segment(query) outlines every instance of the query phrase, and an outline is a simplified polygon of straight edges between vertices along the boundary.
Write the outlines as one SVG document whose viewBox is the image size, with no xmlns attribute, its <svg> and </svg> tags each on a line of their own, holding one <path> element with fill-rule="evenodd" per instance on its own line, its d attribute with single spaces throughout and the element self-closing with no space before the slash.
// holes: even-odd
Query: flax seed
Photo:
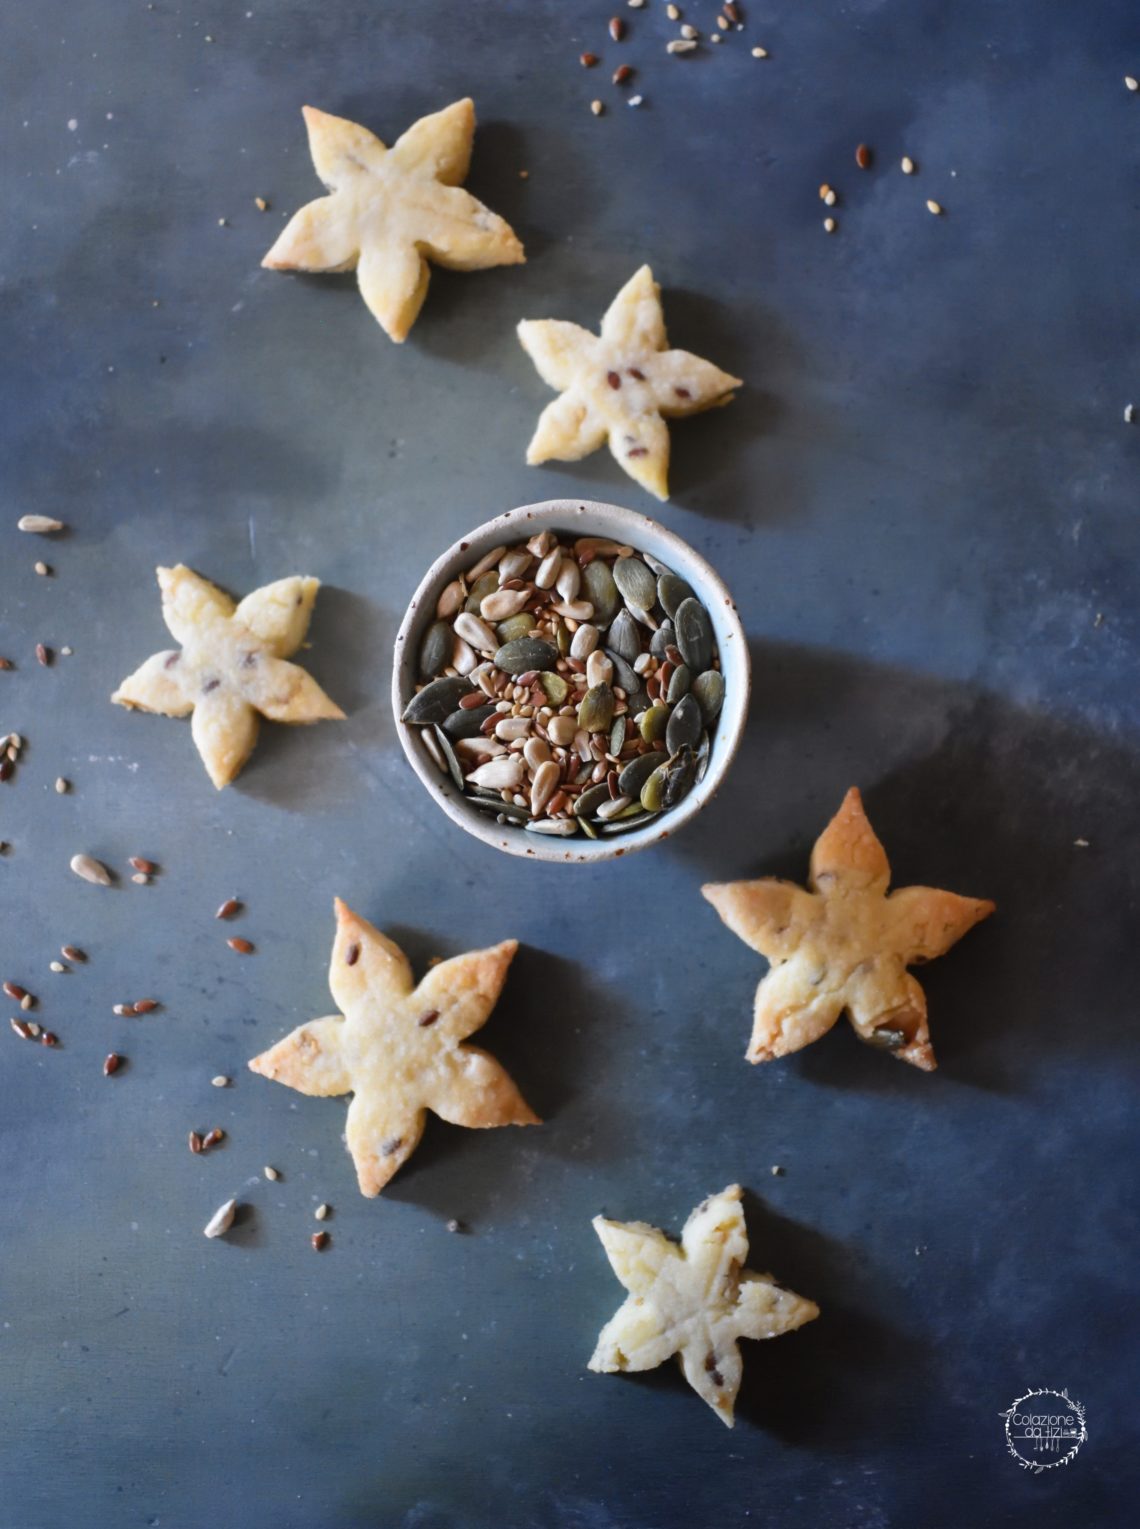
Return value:
<svg viewBox="0 0 1140 1529">
<path fill-rule="evenodd" d="M 35 651 L 38 662 L 45 667 L 50 666 L 52 659 L 52 654 L 51 649 L 42 643 L 37 643 Z"/>
<path fill-rule="evenodd" d="M 112 1052 L 106 1056 L 103 1065 L 103 1071 L 105 1076 L 110 1076 L 118 1072 L 123 1063 L 124 1059 L 120 1054 Z"/>
<path fill-rule="evenodd" d="M 142 1000 L 135 1001 L 133 1005 L 133 1010 L 135 1014 L 146 1014 L 152 1012 L 159 1006 L 158 1001 L 151 998 L 145 998 Z"/>
<path fill-rule="evenodd" d="M 865 170 L 869 169 L 872 161 L 872 154 L 870 148 L 864 143 L 860 143 L 855 152 L 855 162 L 860 169 Z"/>
<path fill-rule="evenodd" d="M 135 871 L 149 875 L 153 875 L 158 872 L 159 867 L 156 863 L 139 856 L 132 856 L 128 862 Z"/>
<path fill-rule="evenodd" d="M 188 1146 L 192 1154 L 197 1155 L 201 1155 L 203 1148 L 202 1139 L 199 1133 L 193 1130 L 188 1133 Z"/>
<path fill-rule="evenodd" d="M 234 916 L 242 907 L 242 903 L 235 898 L 230 898 L 219 907 L 215 915 L 216 919 L 228 919 Z"/>
<path fill-rule="evenodd" d="M 227 945 L 233 950 L 238 953 L 245 954 L 252 954 L 255 948 L 252 942 L 246 939 L 239 937 L 233 937 L 227 940 Z"/>
<path fill-rule="evenodd" d="M 279 1171 L 271 1166 L 267 1165 L 263 1167 L 263 1174 L 266 1179 L 272 1182 L 278 1181 L 280 1177 Z"/>
<path fill-rule="evenodd" d="M 318 1252 L 324 1250 L 327 1246 L 329 1242 L 329 1234 L 323 1230 L 312 1234 L 310 1239 L 313 1250 Z"/>
<path fill-rule="evenodd" d="M 599 62 L 598 55 L 587 51 L 580 54 L 580 64 L 585 68 L 592 68 Z"/>
<path fill-rule="evenodd" d="M 68 961 L 80 963 L 86 962 L 87 958 L 86 954 L 80 949 L 71 945 L 64 945 L 61 950 L 61 955 Z"/>
<path fill-rule="evenodd" d="M 610 19 L 608 26 L 609 33 L 613 41 L 618 42 L 622 41 L 625 34 L 625 22 L 619 17 L 615 16 Z"/>
</svg>

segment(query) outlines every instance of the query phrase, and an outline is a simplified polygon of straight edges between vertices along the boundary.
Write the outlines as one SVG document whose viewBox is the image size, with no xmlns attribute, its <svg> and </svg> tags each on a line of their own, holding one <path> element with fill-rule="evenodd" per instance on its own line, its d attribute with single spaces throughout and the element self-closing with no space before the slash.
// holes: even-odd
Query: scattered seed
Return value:
<svg viewBox="0 0 1140 1529">
<path fill-rule="evenodd" d="M 22 1010 L 26 1012 L 31 1010 L 35 1006 L 37 999 L 30 993 L 25 993 L 20 1001 L 20 1006 Z"/>
<path fill-rule="evenodd" d="M 87 854 L 80 853 L 73 856 L 69 863 L 73 873 L 92 884 L 103 886 L 111 886 L 113 878 L 111 873 L 105 865 Z"/>
<path fill-rule="evenodd" d="M 679 21 L 681 14 L 680 10 L 675 3 L 668 3 L 666 6 L 666 14 L 668 18 L 673 21 Z"/>
<path fill-rule="evenodd" d="M 150 884 L 151 877 L 141 872 L 134 872 L 130 878 L 133 884 L 146 885 Z"/>
<path fill-rule="evenodd" d="M 61 955 L 68 961 L 78 963 L 82 963 L 86 962 L 87 958 L 86 954 L 80 949 L 71 945 L 66 945 L 61 948 Z"/>
<path fill-rule="evenodd" d="M 13 669 L 12 661 L 4 657 L 0 657 L 0 671 L 5 671 Z"/>
<path fill-rule="evenodd" d="M 271 1166 L 267 1165 L 263 1167 L 263 1174 L 266 1179 L 272 1182 L 278 1181 L 280 1177 L 279 1171 Z"/>
<path fill-rule="evenodd" d="M 915 172 L 915 162 L 908 156 L 903 156 L 900 163 L 900 168 L 904 174 L 910 175 Z"/>
<path fill-rule="evenodd" d="M 25 1021 L 27 1031 L 30 1037 L 34 1038 L 38 1038 L 41 1032 L 41 1027 L 34 1021 Z"/>
<path fill-rule="evenodd" d="M 823 227 L 826 232 L 830 234 L 836 231 L 837 224 L 835 218 L 828 217 L 823 220 Z"/>
<path fill-rule="evenodd" d="M 455 1234 L 460 1233 L 463 1229 L 463 1225 L 458 1219 L 452 1218 L 446 1224 L 446 1230 L 450 1233 Z M 629 0 L 630 5 L 634 5 L 634 0 Z M 637 1 L 641 4 L 641 0 Z"/>
<path fill-rule="evenodd" d="M 65 777 L 58 777 L 54 784 L 54 788 L 57 794 L 66 794 L 70 789 L 70 783 Z"/>
<path fill-rule="evenodd" d="M 254 198 L 254 203 L 258 210 L 265 213 L 269 208 L 269 204 L 267 200 L 259 196 Z"/>
<path fill-rule="evenodd" d="M 50 666 L 52 659 L 52 654 L 51 649 L 42 643 L 37 643 L 35 651 L 38 662 L 45 667 Z"/>
<path fill-rule="evenodd" d="M 781 1176 L 784 1171 L 781 1165 L 775 1164 L 771 1166 L 771 1176 Z"/>
<path fill-rule="evenodd" d="M 633 76 L 635 72 L 631 66 L 627 64 L 621 64 L 614 72 L 612 78 L 612 83 L 616 85 L 622 85 L 628 82 Z"/>
<path fill-rule="evenodd" d="M 252 942 L 246 939 L 239 937 L 233 937 L 227 940 L 227 945 L 233 950 L 238 953 L 245 954 L 252 954 L 255 948 Z"/>
<path fill-rule="evenodd" d="M 768 50 L 760 46 L 754 46 L 751 50 L 751 56 L 757 59 L 765 59 L 769 57 Z"/>
<path fill-rule="evenodd" d="M 107 1055 L 103 1064 L 103 1071 L 105 1076 L 109 1076 L 118 1072 L 122 1065 L 124 1060 L 123 1056 L 117 1053 L 113 1052 Z"/>
<path fill-rule="evenodd" d="M 320 1221 L 326 1220 L 332 1210 L 329 1205 L 322 1203 L 316 1207 L 314 1214 L 316 1219 Z"/>
<path fill-rule="evenodd" d="M 198 1132 L 191 1130 L 188 1134 L 188 1146 L 192 1154 L 199 1155 L 202 1153 L 203 1147 L 202 1137 Z"/>
<path fill-rule="evenodd" d="M 134 856 L 130 858 L 129 863 L 135 871 L 149 875 L 153 875 L 158 872 L 159 866 L 155 863 L 142 857 Z"/>
<path fill-rule="evenodd" d="M 610 19 L 608 26 L 609 33 L 613 41 L 620 42 L 623 38 L 625 34 L 625 22 L 619 17 L 615 16 Z"/>
<path fill-rule="evenodd" d="M 208 1238 L 214 1239 L 223 1236 L 231 1227 L 234 1220 L 237 1200 L 231 1198 L 218 1208 L 207 1224 L 204 1229 L 204 1235 Z"/>
<path fill-rule="evenodd" d="M 933 215 L 937 216 L 942 214 L 943 209 L 937 201 L 929 199 L 926 202 L 927 210 Z"/>
<path fill-rule="evenodd" d="M 320 1231 L 313 1234 L 310 1239 L 313 1250 L 318 1252 L 323 1250 L 329 1245 L 329 1234 L 325 1231 Z"/>
<path fill-rule="evenodd" d="M 1140 82 L 1135 77 L 1129 76 L 1125 76 L 1124 81 L 1126 88 L 1131 92 L 1136 92 L 1140 87 Z"/>
<path fill-rule="evenodd" d="M 684 24 L 680 29 L 682 37 L 688 40 L 693 40 L 699 38 L 699 33 L 697 28 L 690 24 Z"/>
<path fill-rule="evenodd" d="M 45 1030 L 40 1033 L 39 1039 L 41 1044 L 50 1048 L 54 1048 L 58 1046 L 58 1038 L 53 1031 Z"/>
<path fill-rule="evenodd" d="M 585 68 L 591 68 L 597 65 L 599 61 L 597 54 L 587 51 L 580 54 L 580 64 Z"/>
<path fill-rule="evenodd" d="M 67 971 L 67 967 L 61 962 L 57 960 L 54 960 L 49 963 L 49 969 L 54 973 L 63 973 Z"/>
<path fill-rule="evenodd" d="M 28 996 L 27 991 L 20 985 L 10 981 L 4 981 L 3 986 L 3 991 L 7 996 L 15 1001 L 21 1001 Z"/>
<path fill-rule="evenodd" d="M 857 147 L 855 153 L 855 161 L 858 167 L 863 170 L 869 169 L 872 161 L 872 153 L 869 147 L 864 143 L 860 143 Z"/>
<path fill-rule="evenodd" d="M 211 1080 L 212 1087 L 223 1088 L 229 1086 L 231 1079 L 225 1075 L 216 1075 Z"/>
<path fill-rule="evenodd" d="M 11 1029 L 21 1038 L 27 1039 L 31 1038 L 31 1032 L 27 1024 L 12 1016 L 10 1020 Z"/>
<path fill-rule="evenodd" d="M 136 1014 L 144 1014 L 152 1012 L 159 1006 L 158 1001 L 152 998 L 147 998 L 133 1002 L 133 1012 Z"/>
<path fill-rule="evenodd" d="M 1125 423 L 1131 424 L 1135 416 L 1134 404 L 1130 403 L 1125 406 L 1123 415 Z"/>
<path fill-rule="evenodd" d="M 666 46 L 667 53 L 672 54 L 682 54 L 689 53 L 695 50 L 698 45 L 695 40 L 685 39 L 676 39 L 669 42 Z"/>
<path fill-rule="evenodd" d="M 599 116 L 603 114 L 605 110 L 604 103 L 596 98 L 591 103 L 590 107 L 591 111 L 595 116 Z"/>
<path fill-rule="evenodd" d="M 225 1132 L 220 1128 L 212 1128 L 202 1139 L 203 1151 L 207 1151 L 214 1146 L 220 1144 L 225 1138 Z"/>
<path fill-rule="evenodd" d="M 627 0 L 628 7 L 634 9 L 639 9 L 643 7 L 645 3 L 645 0 Z"/>
<path fill-rule="evenodd" d="M 230 898 L 223 903 L 218 909 L 215 915 L 216 919 L 228 919 L 234 916 L 242 907 L 241 902 L 235 898 Z"/>
<path fill-rule="evenodd" d="M 69 657 L 73 655 L 73 649 L 67 645 L 61 646 L 60 652 L 62 656 Z"/>
<path fill-rule="evenodd" d="M 135 1013 L 135 1008 L 133 1004 L 120 1003 L 113 1005 L 113 1012 L 116 1016 L 123 1017 L 133 1016 Z"/>
<path fill-rule="evenodd" d="M 42 561 L 37 561 L 34 565 L 34 570 L 37 575 L 45 577 L 51 575 L 52 571 L 49 565 Z"/>
<path fill-rule="evenodd" d="M 37 534 L 51 534 L 61 531 L 65 528 L 63 522 L 41 514 L 26 514 L 17 521 L 17 528 L 22 532 Z"/>
</svg>

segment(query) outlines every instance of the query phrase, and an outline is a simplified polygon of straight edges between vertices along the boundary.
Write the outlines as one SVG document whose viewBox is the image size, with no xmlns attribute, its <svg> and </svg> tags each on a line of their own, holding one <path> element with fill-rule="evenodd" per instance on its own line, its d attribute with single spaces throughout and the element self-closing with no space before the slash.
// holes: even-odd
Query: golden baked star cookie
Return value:
<svg viewBox="0 0 1140 1529">
<path fill-rule="evenodd" d="M 485 1051 L 461 1043 L 485 1023 L 500 993 L 518 943 L 512 940 L 439 963 L 415 986 L 408 961 L 398 946 L 336 899 L 337 926 L 329 977 L 332 994 L 343 1013 L 303 1024 L 269 1050 L 249 1061 L 251 1070 L 311 1096 L 354 1094 L 347 1113 L 346 1140 L 364 1196 L 376 1196 L 419 1144 L 428 1108 L 449 1123 L 475 1128 L 540 1124 L 503 1067 Z"/>
<path fill-rule="evenodd" d="M 623 1223 L 596 1216 L 593 1224 L 616 1276 L 630 1295 L 601 1332 L 588 1368 L 596 1372 L 642 1371 L 654 1368 L 676 1353 L 686 1379 L 728 1427 L 734 1426 L 734 1406 L 742 1375 L 739 1338 L 767 1339 L 798 1328 L 820 1315 L 818 1306 L 775 1283 L 770 1275 L 761 1275 L 743 1267 L 749 1248 L 739 1185 L 732 1185 L 698 1205 L 685 1224 L 679 1245 L 645 1222 Z"/>
<path fill-rule="evenodd" d="M 430 277 L 429 260 L 453 270 L 470 271 L 525 261 L 524 249 L 509 225 L 461 187 L 469 168 L 475 125 L 474 103 L 468 98 L 415 122 L 390 149 L 364 127 L 306 106 L 303 110 L 314 167 L 331 194 L 306 205 L 295 214 L 261 263 L 269 269 L 332 272 L 355 270 L 363 299 L 391 340 L 404 341 L 425 299 Z"/>
<path fill-rule="evenodd" d="M 237 776 L 256 744 L 260 714 L 276 722 L 301 723 L 344 718 L 344 714 L 303 669 L 287 661 L 304 640 L 319 585 L 316 578 L 293 576 L 255 590 L 236 605 L 227 595 L 184 565 L 157 569 L 165 624 L 182 648 L 154 654 L 113 692 L 112 701 L 123 706 L 179 718 L 191 714 L 192 736 L 213 783 L 220 789 Z"/>
<path fill-rule="evenodd" d="M 524 320 L 517 326 L 520 340 L 544 381 L 562 394 L 544 409 L 526 455 L 531 466 L 553 459 L 575 461 L 589 455 L 608 440 L 612 454 L 625 471 L 658 499 L 666 500 L 670 442 L 667 420 L 729 403 L 741 381 L 689 352 L 668 348 L 659 288 L 648 265 L 643 265 L 619 292 L 604 316 L 597 336 L 573 323 L 556 320 Z"/>
<path fill-rule="evenodd" d="M 759 1063 L 798 1050 L 828 1032 L 845 1008 L 859 1038 L 927 1071 L 937 1066 L 929 1037 L 925 994 L 906 968 L 944 954 L 969 929 L 994 911 L 995 903 L 916 885 L 888 893 L 890 871 L 887 857 L 866 816 L 859 791 L 851 787 L 836 815 L 817 841 L 810 857 L 809 892 L 780 879 L 704 885 L 702 892 L 731 930 L 771 962 L 771 969 L 758 986 L 748 1060 Z"/>
</svg>

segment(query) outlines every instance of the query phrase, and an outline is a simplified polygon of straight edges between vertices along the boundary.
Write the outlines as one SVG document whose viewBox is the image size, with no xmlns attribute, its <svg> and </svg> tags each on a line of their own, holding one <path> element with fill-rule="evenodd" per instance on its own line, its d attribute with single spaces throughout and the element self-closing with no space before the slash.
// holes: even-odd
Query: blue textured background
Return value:
<svg viewBox="0 0 1140 1529">
<path fill-rule="evenodd" d="M 22 0 L 7 7 L 1 70 L 0 594 L 0 728 L 27 735 L 26 763 L 0 793 L 2 973 L 36 989 L 61 1051 L 2 1042 L 0 1345 L 4 1527 L 653 1529 L 685 1523 L 784 1529 L 1129 1524 L 1135 1511 L 1138 427 L 1136 236 L 1140 38 L 1132 4 L 746 3 L 747 31 L 690 59 L 666 58 L 663 6 L 627 12 L 630 41 L 613 46 L 601 3 L 200 3 Z M 652 508 L 604 453 L 576 467 L 527 470 L 522 451 L 547 394 L 512 333 L 520 316 L 595 319 L 643 259 L 663 284 L 671 338 L 748 379 L 735 405 L 674 429 L 673 501 L 660 513 L 729 579 L 751 633 L 756 683 L 748 742 L 721 797 L 676 843 L 594 872 L 514 863 L 459 834 L 431 806 L 397 749 L 387 699 L 390 640 L 422 568 L 458 534 L 507 506 L 570 491 Z M 360 1199 L 341 1142 L 343 1104 L 302 1099 L 245 1073 L 244 1060 L 303 1018 L 324 1012 L 334 893 L 396 935 L 417 962 L 513 934 L 525 943 L 486 1036 L 548 1125 L 468 1136 L 438 1123 L 379 1203 Z M 862 786 L 900 883 L 917 880 L 997 899 L 999 914 L 923 974 L 941 1071 L 927 1077 L 860 1047 L 844 1025 L 803 1055 L 757 1070 L 742 1062 L 759 963 L 698 897 L 702 879 L 804 871 L 810 844 L 851 782 Z M 481 117 L 469 187 L 517 227 L 530 263 L 476 276 L 439 275 L 407 346 L 389 345 L 343 278 L 287 279 L 257 266 L 286 213 L 317 194 L 298 109 L 306 101 L 364 122 L 389 141 L 415 118 L 469 91 Z M 748 1348 L 736 1433 L 726 1433 L 670 1368 L 640 1380 L 588 1376 L 584 1360 L 621 1295 L 588 1222 L 600 1210 L 677 1229 L 697 1199 L 736 1178 L 747 1186 L 754 1261 L 822 1304 L 822 1319 L 794 1337 Z M 152 569 L 182 559 L 237 592 L 297 570 L 323 578 L 308 663 L 351 718 L 310 732 L 270 728 L 237 787 L 215 795 L 181 725 L 108 706 L 113 684 L 165 640 Z M 1006 1455 L 999 1413 L 1030 1386 L 1066 1387 L 1087 1406 L 1090 1438 L 1072 1465 L 1033 1479 Z M 73 851 L 162 861 L 157 884 L 98 892 L 67 873 Z M 211 914 L 236 892 L 258 955 L 232 957 Z M 14 530 L 25 510 L 59 514 L 74 530 L 49 551 Z M 230 1193 L 251 1207 L 226 1243 L 206 1243 L 200 1227 Z M 618 61 L 634 63 L 646 105 L 630 111 L 608 79 Z M 231 1134 L 208 1159 L 186 1152 L 186 1131 L 218 1124 Z M 90 951 L 82 972 L 52 977 L 46 965 L 66 940 Z M 165 1007 L 147 1020 L 114 1019 L 111 1004 L 153 992 Z M 308 1248 L 317 1201 L 335 1205 L 327 1254 Z M 822 232 L 822 180 L 840 189 L 836 237 Z M 76 650 L 46 671 L 31 656 L 36 640 Z M 99 1072 L 112 1046 L 131 1058 L 117 1080 Z M 685 12 L 708 33 L 715 8 L 689 0 Z M 877 151 L 871 174 L 852 163 L 860 139 Z"/>
</svg>

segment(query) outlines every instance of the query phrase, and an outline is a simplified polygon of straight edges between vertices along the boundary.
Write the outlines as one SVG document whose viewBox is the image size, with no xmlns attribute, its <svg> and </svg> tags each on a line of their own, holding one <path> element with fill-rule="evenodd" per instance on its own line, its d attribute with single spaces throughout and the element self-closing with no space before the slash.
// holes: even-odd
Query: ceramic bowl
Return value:
<svg viewBox="0 0 1140 1529">
<path fill-rule="evenodd" d="M 596 862 L 620 858 L 666 839 L 692 820 L 715 794 L 733 761 L 744 730 L 750 691 L 750 664 L 745 634 L 730 592 L 710 565 L 680 538 L 644 514 L 606 503 L 560 499 L 514 508 L 474 529 L 450 547 L 429 568 L 409 604 L 395 641 L 392 698 L 398 735 L 407 758 L 437 807 L 464 831 L 503 852 L 533 860 L 567 864 Z M 606 537 L 654 556 L 687 581 L 710 614 L 725 682 L 725 700 L 714 730 L 707 774 L 676 807 L 640 828 L 592 840 L 581 834 L 568 837 L 541 835 L 510 824 L 498 824 L 493 816 L 470 806 L 449 777 L 442 775 L 425 748 L 418 729 L 399 720 L 415 689 L 420 642 L 444 588 L 495 546 L 525 541 L 547 527 L 570 539 L 586 536 Z"/>
</svg>

